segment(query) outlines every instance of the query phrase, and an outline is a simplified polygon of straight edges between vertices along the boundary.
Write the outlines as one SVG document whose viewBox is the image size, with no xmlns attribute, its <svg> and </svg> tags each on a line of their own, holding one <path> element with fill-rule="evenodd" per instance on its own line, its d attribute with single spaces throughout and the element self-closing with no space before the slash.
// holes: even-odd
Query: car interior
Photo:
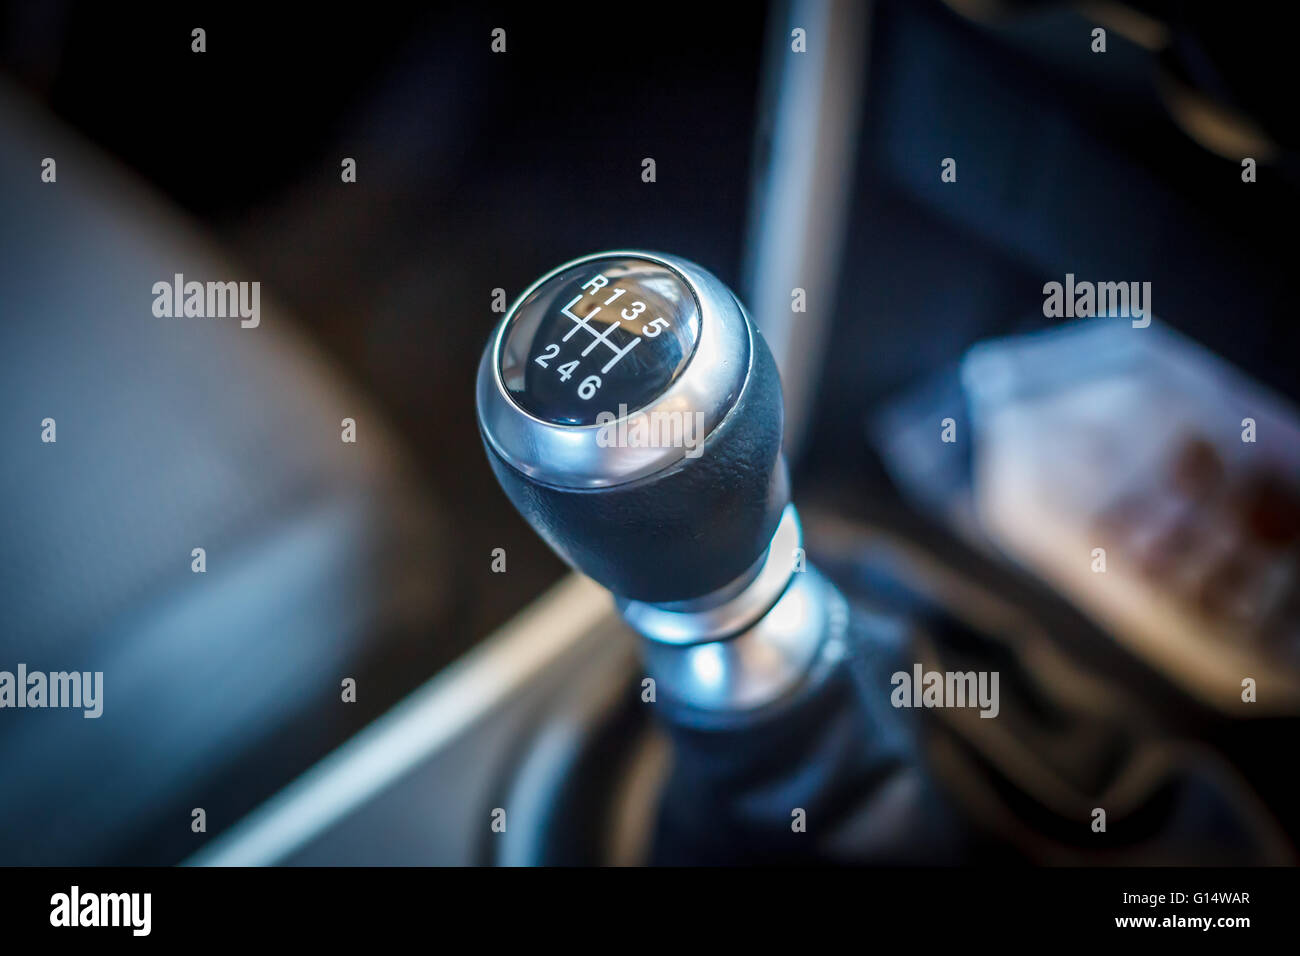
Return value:
<svg viewBox="0 0 1300 956">
<path fill-rule="evenodd" d="M 96 717 L 0 694 L 0 865 L 81 866 L 1295 865 L 1300 837 L 1300 784 L 1289 766 L 1300 712 L 1300 423 L 1290 241 L 1300 204 L 1300 134 L 1279 10 L 1237 15 L 1180 0 L 774 0 L 748 8 L 668 2 L 612 14 L 574 5 L 369 5 L 346 17 L 267 7 L 139 10 L 61 1 L 0 4 L 0 493 L 1 671 L 103 675 Z M 595 414 L 684 398 L 695 416 L 675 450 L 607 446 Z M 538 353 L 549 334 L 576 374 Z"/>
</svg>

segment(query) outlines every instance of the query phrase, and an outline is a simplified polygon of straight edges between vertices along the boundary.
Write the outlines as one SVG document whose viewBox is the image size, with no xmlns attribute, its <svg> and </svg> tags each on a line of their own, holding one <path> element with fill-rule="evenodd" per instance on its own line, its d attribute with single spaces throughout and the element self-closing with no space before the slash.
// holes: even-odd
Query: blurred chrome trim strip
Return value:
<svg viewBox="0 0 1300 956">
<path fill-rule="evenodd" d="M 759 167 L 751 206 L 743 286 L 752 316 L 776 358 L 783 384 L 786 411 L 785 446 L 787 457 L 795 459 L 807 425 L 838 288 L 841 255 L 853 193 L 858 130 L 868 66 L 870 3 L 865 0 L 793 0 L 785 13 L 775 9 L 766 57 L 762 113 L 770 113 L 770 137 L 762 136 L 769 117 L 759 116 Z M 793 53 L 790 32 L 798 26 L 806 31 L 807 53 Z M 791 299 L 793 288 L 805 289 L 808 312 L 793 314 Z"/>
<path fill-rule="evenodd" d="M 219 835 L 182 864 L 193 866 L 261 866 L 278 864 L 429 757 L 525 685 L 564 651 L 578 642 L 603 617 L 614 613 L 609 593 L 586 577 L 573 574 L 560 581 L 509 623 L 430 680 L 228 830 Z"/>
</svg>

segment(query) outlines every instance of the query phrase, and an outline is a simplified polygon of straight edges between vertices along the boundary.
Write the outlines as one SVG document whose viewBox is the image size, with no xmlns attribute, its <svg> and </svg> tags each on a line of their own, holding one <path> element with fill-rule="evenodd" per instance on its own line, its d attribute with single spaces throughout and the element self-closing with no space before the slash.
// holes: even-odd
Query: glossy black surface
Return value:
<svg viewBox="0 0 1300 956">
<path fill-rule="evenodd" d="M 620 418 L 654 401 L 672 384 L 691 356 L 699 336 L 699 307 L 691 290 L 675 271 L 657 262 L 631 257 L 610 257 L 583 263 L 561 272 L 531 293 L 515 312 L 500 351 L 500 373 L 507 392 L 519 407 L 540 420 L 557 424 L 588 425 L 597 423 L 603 413 Z"/>
</svg>

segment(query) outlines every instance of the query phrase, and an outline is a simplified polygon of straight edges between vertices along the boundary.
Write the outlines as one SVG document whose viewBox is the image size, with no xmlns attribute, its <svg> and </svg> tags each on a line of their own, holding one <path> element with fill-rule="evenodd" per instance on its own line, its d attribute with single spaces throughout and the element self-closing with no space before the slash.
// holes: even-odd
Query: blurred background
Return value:
<svg viewBox="0 0 1300 956">
<path fill-rule="evenodd" d="M 999 723 L 1004 742 L 979 738 L 989 728 L 935 727 L 934 772 L 970 805 L 991 847 L 1036 861 L 1079 859 L 1055 818 L 1107 791 L 1151 826 L 1131 861 L 1292 862 L 1297 830 L 1295 784 L 1284 766 L 1300 700 L 1295 556 L 1300 535 L 1291 236 L 1300 194 L 1293 70 L 1276 12 L 1173 2 L 1079 3 L 936 0 L 820 3 L 792 1 L 735 8 L 666 3 L 641 11 L 502 3 L 433 10 L 380 4 L 343 14 L 206 4 L 133 9 L 64 2 L 0 4 L 0 416 L 3 429 L 0 668 L 105 671 L 105 716 L 5 710 L 0 725 L 0 864 L 176 863 L 197 849 L 190 808 L 203 806 L 215 836 L 525 608 L 565 570 L 496 489 L 476 434 L 472 384 L 499 288 L 511 299 L 553 265 L 603 247 L 657 248 L 697 261 L 737 290 L 773 346 L 785 379 L 790 463 L 813 554 L 854 597 L 915 624 L 925 659 L 1033 660 L 1022 679 L 1044 699 Z M 173 277 L 261 281 L 262 323 L 153 317 L 151 285 Z M 1154 325 L 1044 318 L 1043 284 L 1078 279 L 1151 282 Z M 1241 677 L 1260 680 L 1258 708 L 1242 711 Z M 357 703 L 339 706 L 341 678 L 358 680 Z M 1008 813 L 1044 838 L 1003 833 Z M 1181 837 L 1189 817 L 1207 824 L 1202 843 Z M 356 445 L 338 441 L 343 417 L 357 421 Z M 807 290 L 808 313 L 790 313 L 793 287 Z M 39 441 L 44 417 L 58 421 L 57 444 Z M 57 182 L 41 182 L 42 158 L 57 159 Z M 343 157 L 356 159 L 356 183 L 339 181 Z M 1090 567 L 1094 546 L 1108 551 L 1104 577 Z M 505 577 L 490 570 L 496 547 L 509 555 Z M 207 571 L 192 573 L 192 548 L 206 549 Z M 191 51 L 193 28 L 206 30 L 206 53 Z"/>
</svg>

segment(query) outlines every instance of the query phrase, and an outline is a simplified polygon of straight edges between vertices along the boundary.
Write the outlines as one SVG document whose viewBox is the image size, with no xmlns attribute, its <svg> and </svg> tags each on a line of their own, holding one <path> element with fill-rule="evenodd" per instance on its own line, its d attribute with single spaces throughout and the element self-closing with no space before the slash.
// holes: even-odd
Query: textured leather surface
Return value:
<svg viewBox="0 0 1300 956">
<path fill-rule="evenodd" d="M 889 674 L 910 665 L 906 630 L 898 621 L 854 607 L 845 656 L 814 692 L 773 706 L 769 714 L 746 728 L 722 732 L 668 722 L 674 746 L 674 765 L 661 800 L 651 862 L 660 865 L 713 865 L 846 862 L 880 865 L 952 864 L 965 859 L 967 834 L 958 814 L 937 787 L 926 765 L 914 715 L 889 705 Z M 805 831 L 792 828 L 796 807 L 807 815 Z"/>
<path fill-rule="evenodd" d="M 488 447 L 488 454 L 503 489 L 521 513 L 567 562 L 618 594 L 635 600 L 662 602 L 692 599 L 724 586 L 748 570 L 768 546 L 788 497 L 788 480 L 781 454 L 783 411 L 779 376 L 771 353 L 756 331 L 750 374 L 733 410 L 705 443 L 702 454 L 652 476 L 614 488 L 591 490 L 560 489 L 538 484 L 509 466 Z"/>
</svg>

